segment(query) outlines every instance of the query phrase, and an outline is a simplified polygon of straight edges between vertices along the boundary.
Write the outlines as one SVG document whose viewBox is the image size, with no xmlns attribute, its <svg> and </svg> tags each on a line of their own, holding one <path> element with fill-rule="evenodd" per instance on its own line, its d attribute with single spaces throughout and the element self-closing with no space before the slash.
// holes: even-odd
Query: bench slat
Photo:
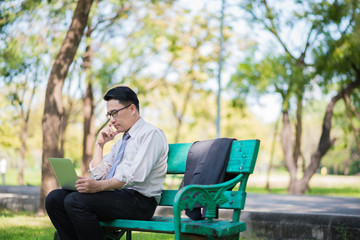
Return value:
<svg viewBox="0 0 360 240">
<path fill-rule="evenodd" d="M 235 141 L 233 142 L 230 154 L 228 166 L 226 171 L 229 172 L 238 173 L 253 173 L 253 172 L 258 154 L 259 144 L 260 146 L 260 141 L 258 140 L 244 140 L 242 141 Z"/>
<path fill-rule="evenodd" d="M 245 192 L 231 191 L 227 191 L 223 193 L 228 200 L 229 198 L 229 202 L 226 203 L 219 206 L 219 208 L 228 209 L 243 209 L 244 207 L 246 197 L 246 193 Z M 163 190 L 161 200 L 159 204 L 161 206 L 173 206 L 174 202 L 174 199 L 177 192 L 177 190 Z"/>
<path fill-rule="evenodd" d="M 169 144 L 168 162 L 168 166 L 167 173 L 170 174 L 182 174 L 185 172 L 186 166 L 186 161 L 188 152 L 192 144 L 193 143 L 181 143 L 179 144 Z"/>
<path fill-rule="evenodd" d="M 112 221 L 108 221 L 100 222 L 101 226 L 106 227 L 112 227 L 124 229 L 126 230 L 129 229 L 133 231 L 142 231 L 155 232 L 174 233 L 174 219 L 170 217 L 164 217 L 154 216 L 151 221 L 139 220 L 117 219 Z"/>
<path fill-rule="evenodd" d="M 230 154 L 227 170 L 227 172 L 236 173 L 245 172 L 252 173 L 254 169 L 256 160 L 258 154 L 258 150 L 260 141 L 255 139 L 251 140 L 233 141 L 232 148 Z M 179 144 L 169 144 L 168 167 L 167 174 L 182 174 L 185 172 L 187 155 L 192 143 L 183 143 Z"/>
</svg>

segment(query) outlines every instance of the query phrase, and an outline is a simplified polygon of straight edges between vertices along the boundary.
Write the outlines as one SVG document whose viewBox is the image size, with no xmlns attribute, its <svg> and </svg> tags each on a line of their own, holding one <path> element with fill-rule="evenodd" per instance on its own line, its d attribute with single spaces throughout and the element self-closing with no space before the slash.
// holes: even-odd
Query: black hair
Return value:
<svg viewBox="0 0 360 240">
<path fill-rule="evenodd" d="M 116 86 L 116 87 L 109 89 L 105 94 L 103 98 L 106 102 L 107 101 L 114 99 L 120 101 L 118 102 L 125 106 L 130 104 L 134 104 L 139 112 L 140 112 L 139 105 L 139 101 L 137 95 L 133 90 L 126 86 Z"/>
</svg>

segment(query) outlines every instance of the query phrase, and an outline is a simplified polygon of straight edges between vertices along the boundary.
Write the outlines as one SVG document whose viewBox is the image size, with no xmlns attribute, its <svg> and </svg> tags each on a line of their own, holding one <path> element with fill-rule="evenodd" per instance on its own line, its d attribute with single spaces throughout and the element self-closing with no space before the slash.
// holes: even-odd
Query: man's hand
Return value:
<svg viewBox="0 0 360 240">
<path fill-rule="evenodd" d="M 97 181 L 93 179 L 79 176 L 77 181 L 76 182 L 75 186 L 78 192 L 83 193 L 94 193 L 102 191 L 102 186 L 101 181 Z"/>
<path fill-rule="evenodd" d="M 114 127 L 113 128 L 111 123 L 110 123 L 102 129 L 99 133 L 97 141 L 98 144 L 103 145 L 108 142 L 114 139 L 114 137 L 119 133 Z"/>
<path fill-rule="evenodd" d="M 109 179 L 105 180 L 101 180 L 97 181 L 91 178 L 87 178 L 80 176 L 79 176 L 77 181 L 76 182 L 75 186 L 79 193 L 94 193 L 107 190 L 116 189 L 121 189 L 125 184 L 125 182 L 121 182 L 114 178 Z"/>
</svg>

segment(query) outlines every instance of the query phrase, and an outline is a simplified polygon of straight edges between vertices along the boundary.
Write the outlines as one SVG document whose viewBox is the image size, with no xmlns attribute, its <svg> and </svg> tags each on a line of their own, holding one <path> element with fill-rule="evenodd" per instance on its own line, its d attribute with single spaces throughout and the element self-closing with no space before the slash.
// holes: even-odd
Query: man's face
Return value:
<svg viewBox="0 0 360 240">
<path fill-rule="evenodd" d="M 109 121 L 112 126 L 116 128 L 118 132 L 125 132 L 129 130 L 133 124 L 134 110 L 135 105 L 123 105 L 117 100 L 112 99 L 112 100 L 107 101 L 107 113 L 110 113 L 111 116 Z M 120 109 L 123 109 L 119 111 L 116 111 Z"/>
</svg>

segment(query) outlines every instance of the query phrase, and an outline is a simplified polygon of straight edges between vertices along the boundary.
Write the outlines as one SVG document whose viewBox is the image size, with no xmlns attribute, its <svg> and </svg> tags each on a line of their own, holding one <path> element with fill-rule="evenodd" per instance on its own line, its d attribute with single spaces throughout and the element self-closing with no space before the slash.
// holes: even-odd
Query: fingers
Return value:
<svg viewBox="0 0 360 240">
<path fill-rule="evenodd" d="M 104 144 L 109 141 L 113 140 L 114 138 L 119 132 L 113 130 L 112 128 L 112 124 L 110 122 L 108 125 L 101 130 L 99 135 L 98 142 Z"/>
<path fill-rule="evenodd" d="M 115 127 L 114 128 L 113 124 L 109 123 L 107 127 L 104 128 L 104 133 L 106 133 L 106 135 L 112 139 L 119 133 Z"/>
<path fill-rule="evenodd" d="M 83 193 L 93 193 L 97 192 L 96 183 L 96 181 L 95 180 L 91 178 L 87 178 L 80 176 L 79 176 L 77 181 L 76 182 L 75 186 L 78 192 Z"/>
<path fill-rule="evenodd" d="M 87 189 L 90 185 L 90 181 L 89 181 L 90 179 L 82 177 L 78 177 L 78 180 L 76 181 L 75 186 L 79 192 L 80 189 L 83 190 Z"/>
<path fill-rule="evenodd" d="M 115 135 L 118 135 L 116 134 L 120 133 L 112 123 L 109 123 L 108 126 Z"/>
</svg>

